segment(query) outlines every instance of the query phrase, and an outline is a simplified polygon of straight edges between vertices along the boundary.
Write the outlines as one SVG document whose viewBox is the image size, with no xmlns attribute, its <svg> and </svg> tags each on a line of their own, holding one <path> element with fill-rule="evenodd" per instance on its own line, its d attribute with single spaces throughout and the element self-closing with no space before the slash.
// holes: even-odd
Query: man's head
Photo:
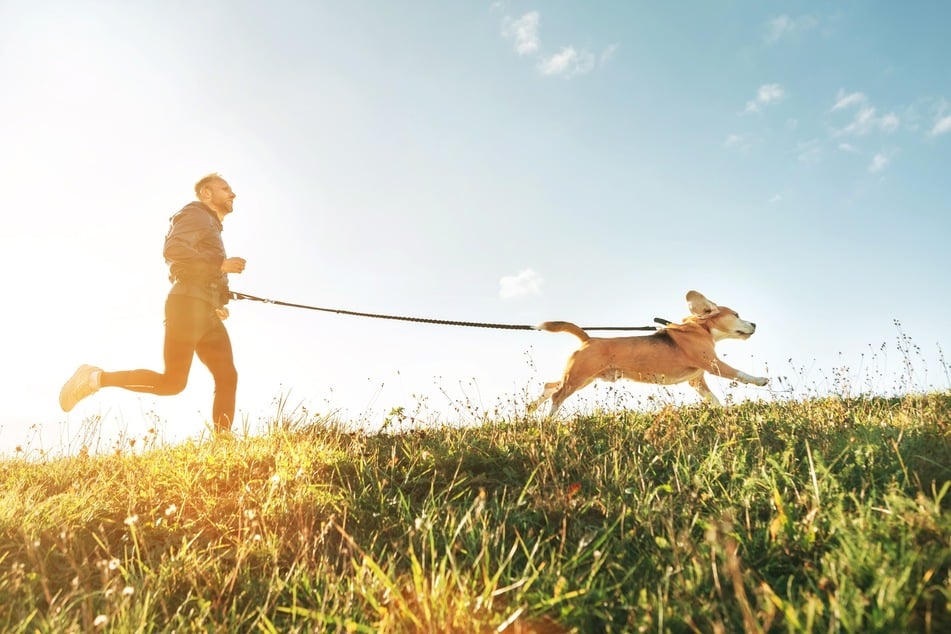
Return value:
<svg viewBox="0 0 951 634">
<path fill-rule="evenodd" d="M 195 192 L 198 199 L 216 213 L 220 220 L 233 210 L 233 201 L 236 196 L 229 185 L 219 173 L 211 173 L 201 178 L 195 185 Z"/>
</svg>

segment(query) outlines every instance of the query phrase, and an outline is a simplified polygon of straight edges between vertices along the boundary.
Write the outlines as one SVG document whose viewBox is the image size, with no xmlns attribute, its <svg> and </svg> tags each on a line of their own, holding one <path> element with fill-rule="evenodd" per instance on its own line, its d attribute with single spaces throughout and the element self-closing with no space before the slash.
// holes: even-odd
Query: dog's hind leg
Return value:
<svg viewBox="0 0 951 634">
<path fill-rule="evenodd" d="M 688 383 L 708 402 L 713 405 L 720 405 L 720 402 L 714 394 L 709 388 L 702 373 L 695 378 L 689 380 Z"/>
<path fill-rule="evenodd" d="M 551 408 L 548 416 L 554 416 L 564 401 L 575 392 L 585 387 L 593 381 L 596 377 L 589 377 L 577 383 L 570 373 L 563 379 L 560 386 L 551 398 Z"/>
<path fill-rule="evenodd" d="M 562 383 L 560 380 L 556 382 L 549 382 L 544 384 L 544 388 L 542 394 L 528 406 L 528 411 L 529 413 L 533 412 L 543 403 L 547 400 L 561 387 Z"/>
</svg>

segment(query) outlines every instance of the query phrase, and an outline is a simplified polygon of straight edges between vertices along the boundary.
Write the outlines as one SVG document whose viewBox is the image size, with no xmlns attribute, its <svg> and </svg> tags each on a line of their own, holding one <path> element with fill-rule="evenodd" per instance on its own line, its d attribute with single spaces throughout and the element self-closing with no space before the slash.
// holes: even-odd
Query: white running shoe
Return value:
<svg viewBox="0 0 951 634">
<path fill-rule="evenodd" d="M 59 402 L 61 407 L 64 412 L 68 412 L 75 407 L 78 402 L 98 391 L 99 387 L 93 382 L 92 377 L 95 372 L 101 372 L 100 368 L 93 366 L 84 364 L 79 367 L 68 381 L 62 387 L 59 397 Z"/>
</svg>

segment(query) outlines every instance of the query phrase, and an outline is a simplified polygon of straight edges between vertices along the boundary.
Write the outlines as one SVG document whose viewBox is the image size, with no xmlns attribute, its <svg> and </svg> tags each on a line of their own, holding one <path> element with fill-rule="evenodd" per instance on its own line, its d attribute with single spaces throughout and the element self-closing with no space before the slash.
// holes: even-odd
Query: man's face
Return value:
<svg viewBox="0 0 951 634">
<path fill-rule="evenodd" d="M 214 179 L 208 183 L 203 190 L 204 196 L 202 200 L 214 211 L 221 217 L 233 211 L 233 201 L 236 195 L 232 190 L 229 184 L 223 179 Z"/>
</svg>

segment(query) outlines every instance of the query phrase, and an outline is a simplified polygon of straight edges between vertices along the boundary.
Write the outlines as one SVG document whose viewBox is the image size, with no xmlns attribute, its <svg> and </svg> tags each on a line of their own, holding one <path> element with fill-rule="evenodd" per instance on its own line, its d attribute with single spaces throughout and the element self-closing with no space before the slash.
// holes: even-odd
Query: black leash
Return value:
<svg viewBox="0 0 951 634">
<path fill-rule="evenodd" d="M 370 313 L 320 307 L 269 299 L 232 291 L 230 296 L 236 300 L 252 300 L 275 305 L 354 316 L 432 324 L 514 330 L 536 330 L 536 326 L 528 325 L 505 324 L 447 320 L 379 314 Z M 655 326 L 641 326 L 639 327 L 584 327 L 583 330 L 621 331 L 654 331 L 659 328 Z M 670 322 L 660 318 L 655 318 L 655 322 L 666 326 Z"/>
</svg>

